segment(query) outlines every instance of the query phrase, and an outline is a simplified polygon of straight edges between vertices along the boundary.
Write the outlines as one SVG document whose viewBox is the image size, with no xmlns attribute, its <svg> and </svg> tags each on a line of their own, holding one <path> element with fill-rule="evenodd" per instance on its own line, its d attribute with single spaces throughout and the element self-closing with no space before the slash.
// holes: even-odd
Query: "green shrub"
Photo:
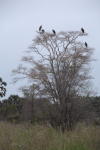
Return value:
<svg viewBox="0 0 100 150">
<path fill-rule="evenodd" d="M 32 119 L 31 122 L 33 124 L 37 124 L 39 120 L 38 117 L 36 117 Z"/>
<path fill-rule="evenodd" d="M 15 123 L 15 124 L 19 123 L 19 121 L 20 115 L 18 114 L 14 114 L 16 115 L 10 115 L 7 117 L 7 121 L 12 122 L 10 123 Z"/>
<path fill-rule="evenodd" d="M 99 117 L 94 119 L 94 124 L 96 125 L 100 125 L 100 118 Z"/>
</svg>

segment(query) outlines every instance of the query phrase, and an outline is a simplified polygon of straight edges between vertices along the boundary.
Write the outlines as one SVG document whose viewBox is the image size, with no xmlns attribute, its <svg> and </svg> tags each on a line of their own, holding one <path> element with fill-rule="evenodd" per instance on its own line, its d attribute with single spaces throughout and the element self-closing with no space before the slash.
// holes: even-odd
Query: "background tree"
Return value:
<svg viewBox="0 0 100 150">
<path fill-rule="evenodd" d="M 23 104 L 25 100 L 25 98 L 22 98 L 17 95 L 9 95 L 11 96 L 7 99 L 2 100 L 2 103 L 0 100 L 0 120 L 7 120 L 13 122 L 13 120 L 16 122 L 20 122 L 21 121 L 22 109 Z"/>
<path fill-rule="evenodd" d="M 8 99 L 4 99 L 3 101 L 2 99 L 2 106 L 5 107 L 8 105 Z"/>
<path fill-rule="evenodd" d="M 33 84 L 34 85 L 22 87 L 19 89 L 23 92 L 25 99 L 22 109 L 22 114 L 23 118 L 30 120 L 31 120 L 31 124 L 33 121 L 33 123 L 37 121 L 40 123 L 42 122 L 42 124 L 44 124 L 43 122 L 46 122 L 48 120 L 49 112 L 48 108 L 51 104 L 49 100 L 46 98 L 40 98 L 40 93 L 37 91 L 39 91 L 39 87 Z"/>
<path fill-rule="evenodd" d="M 0 97 L 1 97 L 5 96 L 6 92 L 6 88 L 3 86 L 7 86 L 7 83 L 5 81 L 4 83 L 1 77 L 0 79 Z"/>
<path fill-rule="evenodd" d="M 92 106 L 94 110 L 94 112 L 95 110 L 98 115 L 99 118 L 100 116 L 100 96 L 96 97 L 98 96 L 94 97 L 92 97 Z"/>
<path fill-rule="evenodd" d="M 10 97 L 8 99 L 8 104 L 11 104 L 9 105 L 14 104 L 18 104 L 20 100 L 20 97 L 17 95 L 10 95 Z"/>
<path fill-rule="evenodd" d="M 74 123 L 74 117 L 73 119 L 74 110 L 75 103 L 76 100 L 79 95 L 86 95 L 93 91 L 89 90 L 90 88 L 90 82 L 89 82 L 92 77 L 89 75 L 90 71 L 90 65 L 89 67 L 90 62 L 94 60 L 91 56 L 92 56 L 94 48 L 86 47 L 84 43 L 80 42 L 78 38 L 81 36 L 87 36 L 88 34 L 86 33 L 82 34 L 81 31 L 63 32 L 64 31 L 55 34 L 45 32 L 45 33 L 42 34 L 38 33 L 37 37 L 33 40 L 33 44 L 29 48 L 30 50 L 26 52 L 32 52 L 38 55 L 40 59 L 36 60 L 31 56 L 26 56 L 22 58 L 22 61 L 25 62 L 32 64 L 32 68 L 29 69 L 21 64 L 18 67 L 18 68 L 12 71 L 13 75 L 17 74 L 21 74 L 24 76 L 20 77 L 14 78 L 13 82 L 16 83 L 19 79 L 26 78 L 27 78 L 37 86 L 41 87 L 40 88 L 39 92 L 41 93 L 41 97 L 46 97 L 55 104 L 57 105 L 61 118 L 62 129 L 63 133 L 66 128 L 68 129 L 71 128 Z"/>
</svg>

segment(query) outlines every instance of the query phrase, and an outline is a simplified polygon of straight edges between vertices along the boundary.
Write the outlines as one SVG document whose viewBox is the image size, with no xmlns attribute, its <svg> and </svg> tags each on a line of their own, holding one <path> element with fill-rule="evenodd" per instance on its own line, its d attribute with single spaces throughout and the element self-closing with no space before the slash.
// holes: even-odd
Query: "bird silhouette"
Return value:
<svg viewBox="0 0 100 150">
<path fill-rule="evenodd" d="M 55 30 L 52 30 L 54 34 L 56 34 Z"/>
<path fill-rule="evenodd" d="M 45 29 L 40 30 L 42 31 L 42 33 L 46 32 L 43 30 Z"/>
<path fill-rule="evenodd" d="M 42 24 L 39 28 L 39 30 L 40 32 L 42 28 Z"/>
<path fill-rule="evenodd" d="M 86 42 L 85 43 L 86 48 L 88 46 Z"/>
<path fill-rule="evenodd" d="M 84 34 L 84 29 L 82 28 L 81 29 L 81 30 Z"/>
</svg>

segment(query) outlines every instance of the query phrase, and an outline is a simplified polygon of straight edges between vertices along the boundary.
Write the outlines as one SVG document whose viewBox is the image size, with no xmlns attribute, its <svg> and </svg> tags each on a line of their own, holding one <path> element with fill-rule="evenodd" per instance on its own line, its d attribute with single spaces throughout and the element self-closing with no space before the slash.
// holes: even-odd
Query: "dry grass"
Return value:
<svg viewBox="0 0 100 150">
<path fill-rule="evenodd" d="M 13 124 L 6 122 L 0 122 L 0 150 L 100 150 L 100 126 L 98 127 L 92 125 L 88 126 L 85 125 L 85 123 L 79 123 L 74 130 L 69 132 L 67 130 L 63 135 L 61 129 L 55 130 L 51 127 L 49 125 L 46 127 L 41 126 L 37 125 L 32 125 L 29 123 L 17 124 Z"/>
</svg>

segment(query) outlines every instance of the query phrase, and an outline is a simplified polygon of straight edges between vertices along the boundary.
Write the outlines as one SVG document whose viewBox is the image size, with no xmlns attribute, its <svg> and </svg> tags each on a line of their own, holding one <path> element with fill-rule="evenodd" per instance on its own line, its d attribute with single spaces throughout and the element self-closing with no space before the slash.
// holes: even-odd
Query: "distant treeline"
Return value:
<svg viewBox="0 0 100 150">
<path fill-rule="evenodd" d="M 31 124 L 38 123 L 44 125 L 48 122 L 50 123 L 52 127 L 56 128 L 62 125 L 62 121 L 59 109 L 59 106 L 60 105 L 51 103 L 47 98 L 28 99 L 21 97 L 20 97 L 17 95 L 12 95 L 7 99 L 3 99 L 5 100 L 0 101 L 0 120 L 4 120 L 15 123 L 19 123 L 25 121 L 30 121 Z M 72 110 L 70 105 L 68 109 L 67 107 L 68 116 L 67 121 L 68 130 L 72 129 L 73 125 L 77 123 L 78 122 L 83 121 L 90 122 L 94 120 L 95 118 L 99 118 L 100 116 L 100 96 L 92 97 L 83 97 L 79 96 L 81 97 L 77 97 L 77 102 L 74 106 Z"/>
</svg>

